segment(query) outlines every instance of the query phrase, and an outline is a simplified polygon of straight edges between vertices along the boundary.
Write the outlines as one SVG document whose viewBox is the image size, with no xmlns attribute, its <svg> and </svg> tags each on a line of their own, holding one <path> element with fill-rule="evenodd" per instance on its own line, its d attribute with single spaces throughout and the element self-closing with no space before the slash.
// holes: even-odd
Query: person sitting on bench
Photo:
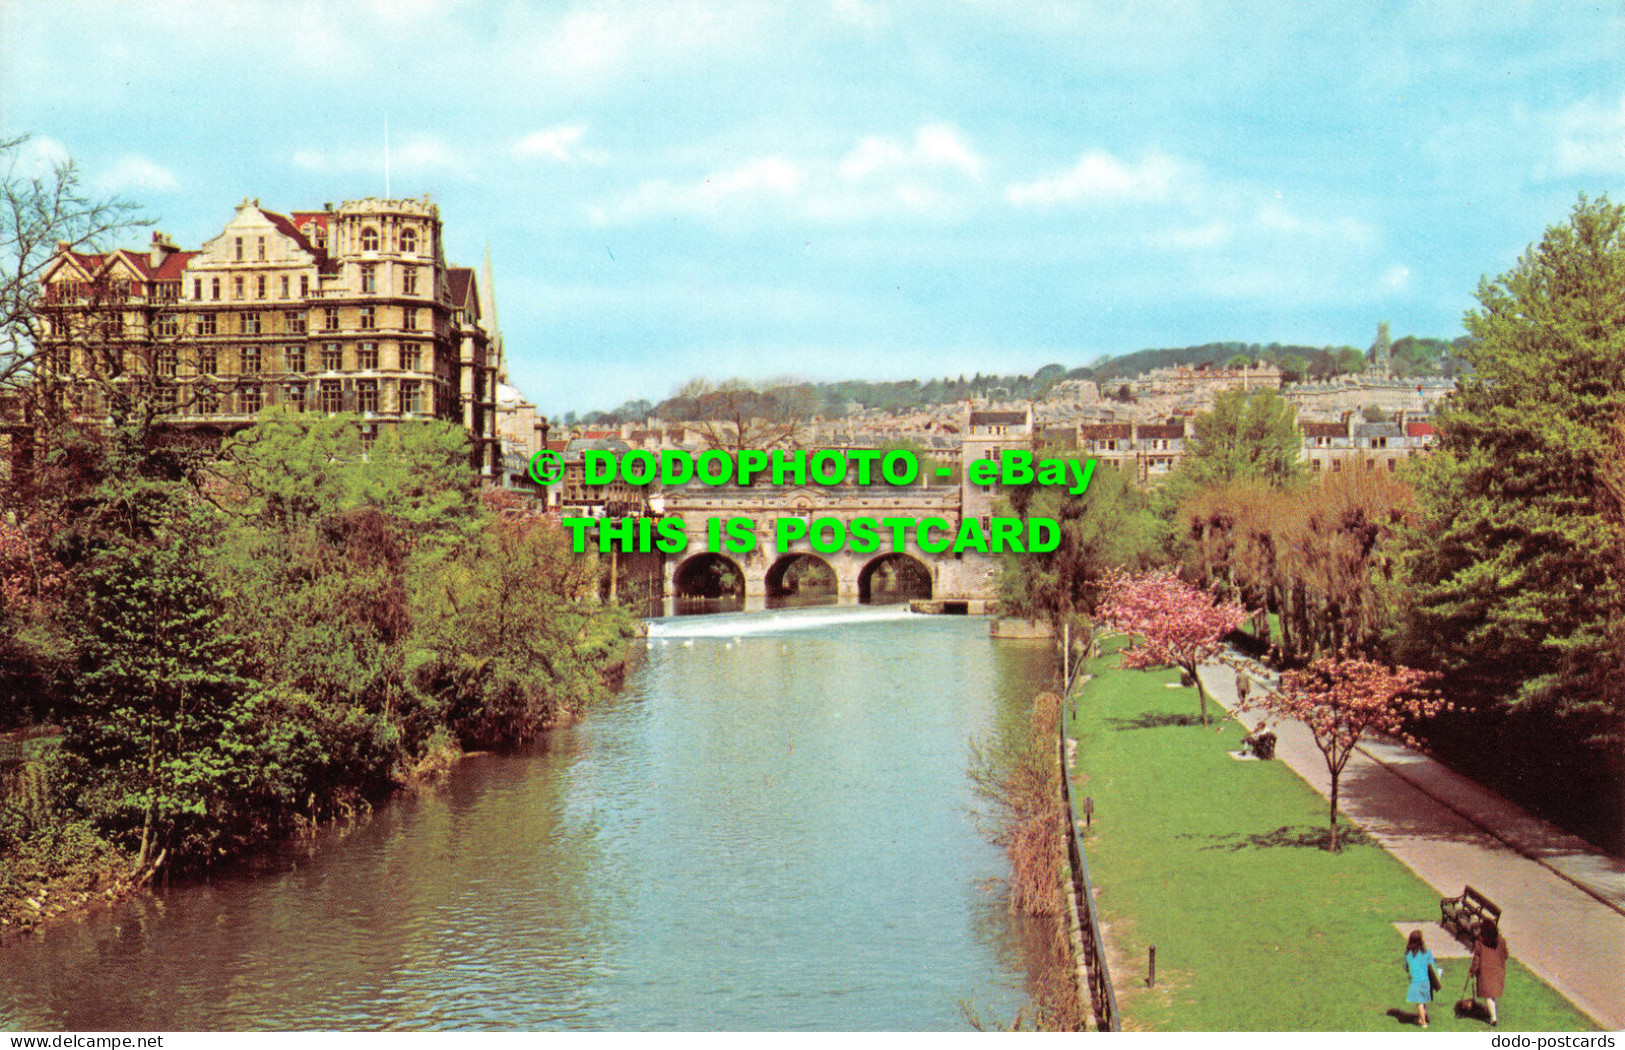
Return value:
<svg viewBox="0 0 1625 1050">
<path fill-rule="evenodd" d="M 1243 745 L 1250 750 L 1254 756 L 1262 760 L 1269 760 L 1273 758 L 1276 742 L 1276 734 L 1266 728 L 1266 722 L 1262 719 L 1255 727 L 1253 731 L 1243 739 Z"/>
</svg>

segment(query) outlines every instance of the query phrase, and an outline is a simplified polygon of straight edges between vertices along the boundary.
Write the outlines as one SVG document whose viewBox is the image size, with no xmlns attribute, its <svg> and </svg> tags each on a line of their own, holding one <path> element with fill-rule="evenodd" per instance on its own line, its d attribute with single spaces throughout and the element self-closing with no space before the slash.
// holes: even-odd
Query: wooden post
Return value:
<svg viewBox="0 0 1625 1050">
<path fill-rule="evenodd" d="M 1149 969 L 1147 983 L 1147 988 L 1154 988 L 1155 984 L 1156 968 L 1156 947 L 1153 945 L 1149 947 Z"/>
<path fill-rule="evenodd" d="M 1092 826 L 1092 815 L 1094 807 L 1092 797 L 1086 797 L 1083 801 L 1083 810 L 1085 817 L 1086 825 L 1086 829 Z"/>
</svg>

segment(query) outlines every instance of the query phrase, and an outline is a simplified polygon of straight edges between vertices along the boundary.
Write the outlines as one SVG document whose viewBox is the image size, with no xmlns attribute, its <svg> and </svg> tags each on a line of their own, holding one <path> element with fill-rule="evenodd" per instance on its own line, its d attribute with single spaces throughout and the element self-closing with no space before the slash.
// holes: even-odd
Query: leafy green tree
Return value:
<svg viewBox="0 0 1625 1050">
<path fill-rule="evenodd" d="M 997 584 L 1002 607 L 1016 616 L 1047 620 L 1057 629 L 1074 615 L 1094 615 L 1109 573 L 1115 569 L 1139 570 L 1147 565 L 1158 544 L 1158 525 L 1148 510 L 1146 497 L 1126 471 L 1107 468 L 1094 471 L 1087 492 L 1075 497 L 1060 487 L 1031 485 L 1013 488 L 1006 494 L 1015 513 L 1024 520 L 1043 517 L 1057 522 L 1061 540 L 1054 551 L 1004 555 Z M 1066 458 L 1084 461 L 1087 457 L 1075 455 Z"/>
<path fill-rule="evenodd" d="M 1344 346 L 1336 351 L 1334 357 L 1335 369 L 1338 374 L 1349 374 L 1364 371 L 1367 363 L 1367 356 L 1356 348 Z"/>
<path fill-rule="evenodd" d="M 235 640 L 218 631 L 216 601 L 203 570 L 196 537 L 201 525 L 194 519 L 150 539 L 113 546 L 96 554 L 78 573 L 82 601 L 76 710 L 68 721 L 64 750 L 80 760 L 90 809 L 117 832 L 138 832 L 137 867 L 156 863 L 164 849 L 185 845 L 208 810 L 212 785 L 228 760 L 220 749 L 231 725 L 234 700 L 251 685 L 237 673 L 240 662 Z"/>
<path fill-rule="evenodd" d="M 1256 479 L 1278 488 L 1289 488 L 1304 480 L 1301 433 L 1297 425 L 1295 408 L 1273 390 L 1246 391 L 1232 389 L 1217 396 L 1213 409 L 1195 416 L 1191 445 L 1170 482 L 1170 490 L 1181 496 L 1193 488 Z"/>
<path fill-rule="evenodd" d="M 1465 324 L 1474 341 L 1458 351 L 1473 368 L 1439 418 L 1439 449 L 1415 473 L 1420 518 L 1407 544 L 1406 570 L 1413 598 L 1405 638 L 1409 651 L 1448 673 L 1451 687 L 1519 705 L 1537 703 L 1575 720 L 1599 740 L 1625 741 L 1625 692 L 1601 687 L 1589 671 L 1616 658 L 1606 629 L 1625 611 L 1625 582 L 1617 561 L 1601 554 L 1617 548 L 1622 534 L 1608 497 L 1607 472 L 1614 426 L 1625 412 L 1625 206 L 1581 198 L 1565 224 L 1554 227 L 1507 272 L 1482 284 Z"/>
<path fill-rule="evenodd" d="M 605 691 L 604 669 L 623 657 L 632 622 L 625 609 L 596 604 L 597 570 L 591 560 L 573 554 L 565 531 L 537 515 L 488 517 L 478 543 L 428 569 L 413 589 L 413 673 L 420 689 L 434 700 L 444 724 L 467 746 L 488 747 L 528 740 L 543 729 L 577 715 Z"/>
<path fill-rule="evenodd" d="M 1304 357 L 1293 352 L 1282 357 L 1280 364 L 1283 382 L 1294 383 L 1302 382 L 1307 376 L 1309 367 Z"/>
</svg>

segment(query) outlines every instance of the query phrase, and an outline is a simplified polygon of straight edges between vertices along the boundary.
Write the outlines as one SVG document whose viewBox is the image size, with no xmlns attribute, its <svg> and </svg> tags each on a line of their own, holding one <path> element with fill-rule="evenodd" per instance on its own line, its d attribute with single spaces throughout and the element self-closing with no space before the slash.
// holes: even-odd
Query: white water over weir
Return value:
<svg viewBox="0 0 1625 1050">
<path fill-rule="evenodd" d="M 649 639 L 692 638 L 729 638 L 825 629 L 832 627 L 905 620 L 917 617 L 906 604 L 879 606 L 854 606 L 761 612 L 728 613 L 699 616 L 668 618 L 651 622 L 648 629 Z"/>
<path fill-rule="evenodd" d="M 992 641 L 981 617 L 916 616 L 897 606 L 811 609 L 656 621 L 622 693 L 528 753 L 468 758 L 436 793 L 391 801 L 369 817 L 322 833 L 311 849 L 290 848 L 267 870 L 227 874 L 126 903 L 0 948 L 0 1027 L 23 1031 L 456 1029 L 463 1030 L 964 1030 L 963 1002 L 993 1024 L 1008 1024 L 1026 998 L 1030 930 L 1005 905 L 1006 858 L 979 834 L 968 771 L 970 742 L 1015 721 L 1054 670 L 1048 642 Z"/>
</svg>

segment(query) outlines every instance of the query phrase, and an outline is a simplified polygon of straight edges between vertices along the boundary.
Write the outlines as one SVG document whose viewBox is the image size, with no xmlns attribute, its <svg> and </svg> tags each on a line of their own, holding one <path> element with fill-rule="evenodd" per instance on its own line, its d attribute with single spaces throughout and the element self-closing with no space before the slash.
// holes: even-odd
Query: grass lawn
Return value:
<svg viewBox="0 0 1625 1050">
<path fill-rule="evenodd" d="M 1070 733 L 1079 740 L 1075 794 L 1094 798 L 1094 826 L 1085 840 L 1126 1028 L 1144 1030 L 1347 1030 L 1414 1031 L 1414 1007 L 1405 1003 L 1404 935 L 1391 924 L 1397 921 L 1437 919 L 1439 894 L 1379 847 L 1354 835 L 1339 855 L 1321 849 L 1326 819 L 1325 801 L 1281 762 L 1235 761 L 1225 752 L 1239 748 L 1244 729 L 1210 702 L 1217 731 L 1199 726 L 1196 690 L 1176 687 L 1178 671 L 1124 671 L 1117 667 L 1115 640 L 1089 669 L 1095 677 L 1080 687 Z M 1503 1031 L 1595 1030 L 1583 1014 L 1513 959 L 1499 1011 Z M 1445 986 L 1429 1010 L 1431 1030 L 1490 1032 L 1484 1020 L 1455 1018 L 1452 1007 L 1466 978 L 1468 959 L 1441 959 Z M 1157 949 L 1156 987 L 1146 988 L 1147 949 Z"/>
</svg>

